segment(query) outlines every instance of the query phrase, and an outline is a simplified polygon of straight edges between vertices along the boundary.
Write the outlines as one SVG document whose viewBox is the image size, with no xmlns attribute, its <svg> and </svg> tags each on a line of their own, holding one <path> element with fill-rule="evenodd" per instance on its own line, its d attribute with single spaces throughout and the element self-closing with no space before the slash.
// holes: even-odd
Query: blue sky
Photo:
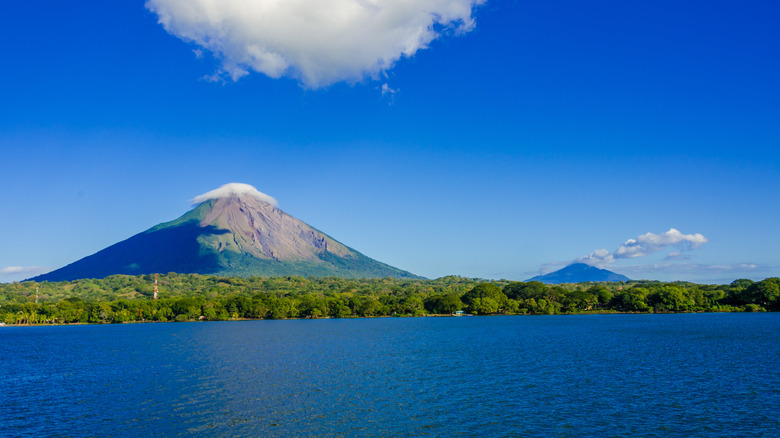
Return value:
<svg viewBox="0 0 780 438">
<path fill-rule="evenodd" d="M 301 62 L 276 75 L 268 64 L 242 64 L 242 38 L 274 38 L 236 29 L 231 41 L 197 40 L 185 19 L 166 26 L 157 22 L 166 6 L 174 13 L 182 0 L 61 2 L 31 0 L 0 5 L 0 36 L 6 43 L 0 75 L 0 178 L 6 197 L 0 217 L 0 281 L 12 281 L 65 265 L 187 211 L 193 197 L 231 182 L 247 183 L 276 198 L 281 208 L 370 257 L 430 278 L 451 274 L 482 278 L 524 280 L 602 250 L 613 256 L 630 238 L 645 245 L 637 257 L 602 258 L 599 265 L 634 278 L 726 283 L 738 278 L 760 279 L 780 275 L 780 55 L 780 5 L 762 2 L 488 1 L 466 10 L 474 25 L 460 21 L 433 24 L 434 34 L 404 55 L 380 48 L 384 29 L 356 20 L 344 37 L 362 44 L 343 48 L 310 30 L 285 26 L 278 38 L 292 38 L 281 54 Z M 355 48 L 371 47 L 366 57 L 384 62 L 356 67 Z M 469 0 L 431 0 L 431 4 L 465 2 Z M 681 240 L 666 232 L 679 229 Z"/>
</svg>

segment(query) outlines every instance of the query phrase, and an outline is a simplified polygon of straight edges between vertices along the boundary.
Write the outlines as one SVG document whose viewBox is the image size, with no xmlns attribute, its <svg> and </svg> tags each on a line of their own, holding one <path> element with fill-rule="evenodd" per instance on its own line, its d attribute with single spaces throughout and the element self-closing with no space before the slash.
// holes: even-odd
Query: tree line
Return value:
<svg viewBox="0 0 780 438">
<path fill-rule="evenodd" d="M 500 314 L 566 314 L 596 312 L 702 312 L 725 311 L 780 311 L 780 278 L 769 278 L 762 281 L 737 280 L 727 285 L 705 285 L 683 282 L 668 283 L 651 281 L 549 285 L 538 282 L 491 281 L 451 276 L 433 280 L 309 278 L 295 276 L 241 278 L 171 273 L 159 277 L 159 300 L 153 300 L 154 277 L 149 275 L 134 276 L 118 275 L 105 278 L 52 283 L 18 282 L 0 285 L 0 321 L 9 324 L 104 323 L 246 319 L 331 318 L 397 316 L 448 315 L 462 312 L 479 315 Z"/>
</svg>

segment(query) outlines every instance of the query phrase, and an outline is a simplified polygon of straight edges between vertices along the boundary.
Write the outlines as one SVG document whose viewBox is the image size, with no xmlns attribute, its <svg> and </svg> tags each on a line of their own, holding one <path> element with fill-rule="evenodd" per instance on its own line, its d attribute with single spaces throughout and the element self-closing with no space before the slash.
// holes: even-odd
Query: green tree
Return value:
<svg viewBox="0 0 780 438">
<path fill-rule="evenodd" d="M 596 305 L 599 307 L 603 307 L 608 305 L 614 296 L 607 288 L 601 285 L 594 285 L 589 288 L 588 292 L 596 297 L 597 301 Z"/>
<path fill-rule="evenodd" d="M 507 297 L 497 285 L 490 283 L 480 283 L 464 294 L 461 298 L 462 302 L 466 305 L 471 312 L 479 312 L 480 314 L 489 313 L 496 313 L 503 308 L 507 301 Z M 493 309 L 493 304 L 495 304 L 495 309 L 491 311 L 488 309 Z M 488 299 L 490 301 L 483 302 L 484 299 Z M 481 313 L 477 308 L 482 309 Z"/>
<path fill-rule="evenodd" d="M 488 314 L 494 314 L 498 312 L 499 308 L 499 304 L 495 299 L 487 297 L 482 298 L 476 297 L 471 300 L 469 305 L 469 309 L 472 313 L 481 315 Z"/>
<path fill-rule="evenodd" d="M 743 305 L 753 302 L 753 298 L 749 288 L 755 283 L 751 280 L 747 279 L 738 279 L 731 283 L 725 293 L 725 296 L 722 302 L 733 305 Z"/>
<path fill-rule="evenodd" d="M 508 298 L 516 300 L 523 300 L 532 299 L 536 300 L 547 297 L 548 290 L 548 286 L 538 281 L 532 281 L 528 282 L 515 282 L 504 285 L 503 292 Z"/>
<path fill-rule="evenodd" d="M 444 295 L 436 295 L 428 297 L 424 301 L 424 306 L 427 311 L 432 314 L 452 314 L 459 310 L 463 309 L 464 305 L 460 298 L 455 294 L 446 294 Z"/>
<path fill-rule="evenodd" d="M 632 287 L 632 288 L 619 293 L 614 296 L 610 304 L 615 309 L 623 311 L 646 311 L 650 308 L 645 301 L 648 292 L 647 289 L 636 287 Z"/>
<path fill-rule="evenodd" d="M 564 310 L 568 312 L 575 312 L 587 310 L 590 310 L 598 301 L 597 297 L 588 291 L 580 290 L 579 289 L 561 295 L 559 300 Z"/>
<path fill-rule="evenodd" d="M 423 315 L 425 310 L 424 304 L 422 298 L 419 296 L 410 294 L 405 297 L 400 303 L 400 309 L 402 314 L 407 315 L 416 316 Z"/>
<path fill-rule="evenodd" d="M 780 310 L 780 278 L 769 278 L 750 285 L 746 290 L 746 295 L 750 301 L 750 303 L 758 305 L 770 310 Z"/>
</svg>

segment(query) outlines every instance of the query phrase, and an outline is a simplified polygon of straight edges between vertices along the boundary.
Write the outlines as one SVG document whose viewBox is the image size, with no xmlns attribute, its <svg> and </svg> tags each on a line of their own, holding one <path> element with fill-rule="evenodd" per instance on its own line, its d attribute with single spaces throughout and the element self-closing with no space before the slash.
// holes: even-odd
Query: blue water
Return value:
<svg viewBox="0 0 780 438">
<path fill-rule="evenodd" d="M 780 426 L 780 313 L 764 314 L 711 314 L 357 319 L 227 322 L 0 328 L 0 436 L 475 436 L 777 436 Z"/>
</svg>

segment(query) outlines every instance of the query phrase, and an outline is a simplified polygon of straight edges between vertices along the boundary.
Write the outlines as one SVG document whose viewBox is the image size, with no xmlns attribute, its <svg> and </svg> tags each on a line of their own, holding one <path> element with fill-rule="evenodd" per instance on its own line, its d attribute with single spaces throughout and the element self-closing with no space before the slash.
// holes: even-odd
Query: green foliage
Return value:
<svg viewBox="0 0 780 438">
<path fill-rule="evenodd" d="M 689 294 L 686 294 L 686 290 L 677 285 L 665 285 L 650 293 L 646 298 L 647 303 L 657 311 L 689 311 L 693 303 Z"/>
<path fill-rule="evenodd" d="M 614 296 L 610 303 L 611 307 L 617 310 L 624 311 L 647 311 L 649 307 L 645 300 L 648 293 L 647 289 L 635 286 L 628 290 L 619 293 Z"/>
<path fill-rule="evenodd" d="M 745 289 L 745 295 L 749 303 L 758 305 L 766 308 L 770 310 L 780 310 L 780 278 L 769 278 L 760 282 L 752 284 Z"/>
<path fill-rule="evenodd" d="M 463 302 L 472 313 L 483 314 L 491 314 L 498 313 L 499 309 L 503 309 L 507 302 L 507 297 L 497 285 L 490 283 L 481 283 L 474 287 L 460 298 Z"/>
<path fill-rule="evenodd" d="M 457 294 L 451 294 L 441 295 L 432 295 L 424 300 L 424 306 L 426 311 L 432 314 L 452 314 L 464 308 L 464 304 Z"/>
<path fill-rule="evenodd" d="M 591 294 L 597 298 L 596 306 L 600 308 L 601 307 L 609 304 L 612 299 L 613 299 L 614 295 L 610 290 L 605 287 L 601 285 L 595 285 L 590 287 L 587 291 Z"/>
<path fill-rule="evenodd" d="M 507 284 L 503 289 L 503 293 L 509 298 L 517 300 L 525 300 L 532 299 L 536 300 L 544 298 L 547 294 L 548 286 L 542 282 L 536 281 L 531 281 L 529 282 L 515 282 Z"/>
<path fill-rule="evenodd" d="M 168 273 L 159 277 L 159 300 L 152 300 L 154 275 L 133 276 L 119 275 L 103 279 L 50 283 L 18 282 L 0 285 L 0 321 L 9 324 L 54 324 L 251 319 L 320 318 L 445 315 L 464 310 L 478 314 L 549 314 L 616 311 L 628 312 L 747 311 L 780 310 L 780 278 L 769 278 L 758 282 L 739 280 L 727 285 L 699 285 L 688 283 L 637 282 L 548 285 L 538 282 L 488 281 L 451 276 L 430 280 L 385 278 L 371 279 L 318 278 L 297 276 L 240 278 Z M 39 288 L 39 301 L 35 303 L 35 289 Z"/>
</svg>

